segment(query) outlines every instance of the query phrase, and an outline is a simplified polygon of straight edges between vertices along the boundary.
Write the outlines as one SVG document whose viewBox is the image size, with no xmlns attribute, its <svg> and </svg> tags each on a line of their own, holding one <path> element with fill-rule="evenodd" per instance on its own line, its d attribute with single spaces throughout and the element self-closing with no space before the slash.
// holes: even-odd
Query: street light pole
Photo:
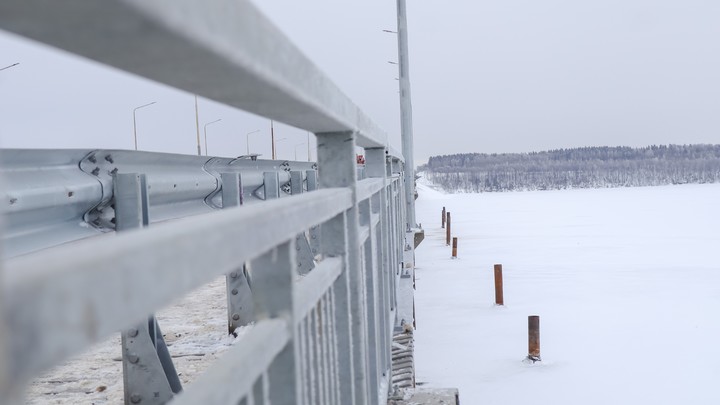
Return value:
<svg viewBox="0 0 720 405">
<path fill-rule="evenodd" d="M 156 103 L 154 100 L 153 102 L 142 105 L 133 109 L 133 120 L 134 140 L 134 145 L 136 152 L 138 149 L 137 135 L 136 124 L 136 111 L 139 109 L 152 105 Z"/>
<path fill-rule="evenodd" d="M 415 186 L 413 133 L 412 116 L 411 95 L 409 75 L 409 57 L 407 27 L 406 0 L 397 0 L 397 15 L 398 23 L 397 27 L 398 47 L 400 104 L 401 116 L 401 129 L 402 151 L 405 162 L 405 176 L 404 183 L 405 187 L 407 215 L 406 218 L 406 226 L 408 229 L 416 227 L 415 216 Z"/>
<path fill-rule="evenodd" d="M 10 65 L 2 68 L 0 68 L 0 71 L 5 70 L 11 68 L 20 64 L 21 63 L 17 62 L 15 63 Z"/>
<path fill-rule="evenodd" d="M 307 135 L 307 158 L 309 163 L 311 161 L 310 154 L 311 153 L 310 148 L 310 133 L 308 130 Z"/>
<path fill-rule="evenodd" d="M 279 143 L 283 141 L 287 140 L 287 138 L 280 138 L 276 140 L 275 140 L 273 144 L 273 160 L 275 160 L 276 156 L 276 149 L 275 147 L 276 143 Z"/>
<path fill-rule="evenodd" d="M 273 121 L 272 119 L 270 123 L 271 141 L 271 150 L 272 160 L 275 160 L 276 158 L 275 140 L 274 135 L 274 130 Z"/>
<path fill-rule="evenodd" d="M 303 142 L 295 145 L 294 155 L 295 161 L 298 161 L 297 152 L 297 148 L 306 144 L 307 143 Z"/>
<path fill-rule="evenodd" d="M 197 147 L 197 152 L 198 156 L 201 156 L 200 133 L 199 128 L 199 118 L 198 103 L 198 99 L 196 94 L 195 97 L 195 111 L 196 125 Z"/>
<path fill-rule="evenodd" d="M 204 131 L 205 151 L 205 155 L 208 156 L 207 137 L 207 126 L 212 125 L 210 124 L 216 123 L 222 120 L 223 119 L 217 119 L 215 120 L 204 124 Z"/>
<path fill-rule="evenodd" d="M 259 129 L 250 132 L 246 134 L 247 153 L 247 155 L 250 155 L 249 142 L 249 135 L 253 134 L 254 133 L 260 132 L 260 130 Z"/>
</svg>

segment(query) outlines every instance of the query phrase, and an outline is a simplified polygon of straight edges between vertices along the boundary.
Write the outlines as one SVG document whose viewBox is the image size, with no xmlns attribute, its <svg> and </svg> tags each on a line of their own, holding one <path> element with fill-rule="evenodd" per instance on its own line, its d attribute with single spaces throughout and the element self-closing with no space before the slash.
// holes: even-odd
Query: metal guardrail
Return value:
<svg viewBox="0 0 720 405">
<path fill-rule="evenodd" d="M 24 384 L 35 375 L 121 329 L 126 403 L 155 404 L 166 403 L 381 404 L 386 398 L 391 367 L 390 348 L 396 310 L 398 278 L 406 242 L 402 156 L 389 148 L 385 134 L 248 1 L 128 0 L 89 1 L 7 0 L 0 3 L 0 28 L 82 55 L 91 59 L 315 133 L 318 139 L 318 191 L 277 200 L 287 175 L 279 167 L 233 168 L 234 162 L 165 154 L 160 165 L 155 154 L 120 151 L 7 151 L 1 156 L 7 191 L 6 236 L 8 251 L 22 255 L 4 262 L 0 275 L 0 397 L 4 403 L 21 403 Z M 230 285 L 250 274 L 254 325 L 231 351 L 185 391 L 175 387 L 157 322 L 148 314 L 222 273 L 228 275 L 228 308 L 237 297 Z M 301 235 L 316 236 L 316 254 L 303 276 L 299 275 Z M 366 148 L 365 180 L 357 180 L 355 145 Z M 302 171 L 290 167 L 290 194 L 301 193 Z M 113 219 L 124 231 L 95 238 L 85 237 L 113 227 Z M 273 201 L 253 205 L 244 196 Z M 28 253 L 72 240 L 76 242 Z M 257 190 L 261 174 L 263 195 Z"/>
<path fill-rule="evenodd" d="M 226 403 L 239 401 L 250 393 L 237 387 L 251 387 L 259 377 L 274 388 L 267 390 L 273 403 L 344 403 L 342 397 L 355 395 L 361 403 L 379 403 L 388 385 L 392 332 L 394 324 L 394 289 L 403 247 L 401 179 L 384 177 L 359 181 L 355 187 L 327 189 L 289 198 L 158 224 L 142 231 L 121 233 L 111 238 L 97 238 L 20 257 L 5 264 L 4 308 L 7 355 L 3 364 L 9 373 L 3 398 L 8 398 L 8 391 L 42 370 L 143 317 L 219 274 L 227 274 L 250 261 L 253 269 L 252 290 L 258 323 L 243 339 L 248 340 L 178 398 L 176 403 Z M 295 236 L 321 223 L 320 262 L 308 275 L 296 282 Z M 340 180 L 344 182 L 355 169 L 350 159 Z M 217 377 L 233 376 L 233 385 L 217 384 Z M 388 169 L 380 150 L 375 151 L 383 171 Z M 298 346 L 301 339 L 312 343 L 304 351 Z M 324 377 L 311 378 L 300 370 L 308 370 Z M 278 392 L 288 396 L 287 401 L 273 397 Z M 292 390 L 307 402 L 297 402 Z M 332 174 L 320 181 L 332 183 Z M 257 368 L 258 373 L 249 373 L 248 366 Z M 264 229 L 250 234 L 246 229 Z M 121 191 L 113 198 L 124 199 Z M 212 250 L 212 255 L 197 254 Z M 324 326 L 318 318 L 326 319 Z"/>
<path fill-rule="evenodd" d="M 251 204 L 264 199 L 264 172 L 278 172 L 281 189 L 280 196 L 290 196 L 291 173 L 298 172 L 304 184 L 308 176 L 307 171 L 314 171 L 310 176 L 313 183 L 316 163 L 304 162 L 238 159 L 118 150 L 10 150 L 0 150 L 0 173 L 4 179 L 3 195 L 5 220 L 4 242 L 5 254 L 11 257 L 114 230 L 114 214 L 112 204 L 113 174 L 142 172 L 147 176 L 149 196 L 149 212 L 152 223 L 210 212 L 221 207 L 220 191 L 222 187 L 221 173 L 241 173 L 243 204 Z"/>
</svg>

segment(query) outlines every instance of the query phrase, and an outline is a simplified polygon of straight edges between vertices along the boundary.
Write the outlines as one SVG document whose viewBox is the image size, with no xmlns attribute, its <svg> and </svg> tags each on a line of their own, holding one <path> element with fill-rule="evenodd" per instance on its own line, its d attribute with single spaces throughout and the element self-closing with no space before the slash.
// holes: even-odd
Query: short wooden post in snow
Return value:
<svg viewBox="0 0 720 405">
<path fill-rule="evenodd" d="M 503 288 L 502 268 L 502 264 L 495 264 L 494 267 L 495 294 L 495 305 L 504 305 Z"/>
<path fill-rule="evenodd" d="M 531 316 L 528 316 L 528 354 L 527 359 L 533 362 L 541 361 L 540 352 L 540 343 L 539 320 L 539 316 L 535 315 Z"/>
<path fill-rule="evenodd" d="M 451 217 L 450 212 L 447 212 L 446 217 L 446 245 L 450 247 L 451 239 Z"/>
</svg>

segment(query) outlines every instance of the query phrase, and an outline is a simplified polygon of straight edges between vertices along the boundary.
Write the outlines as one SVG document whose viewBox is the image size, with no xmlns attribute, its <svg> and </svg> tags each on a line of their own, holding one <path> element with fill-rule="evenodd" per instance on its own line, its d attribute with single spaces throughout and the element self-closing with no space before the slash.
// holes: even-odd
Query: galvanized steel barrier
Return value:
<svg viewBox="0 0 720 405">
<path fill-rule="evenodd" d="M 279 162 L 252 163 L 165 154 L 160 165 L 150 153 L 121 151 L 11 151 L 2 153 L 6 202 L 4 239 L 14 258 L 4 261 L 0 274 L 0 396 L 4 403 L 21 403 L 25 384 L 39 373 L 121 330 L 127 403 L 248 404 L 382 404 L 387 396 L 398 283 L 407 238 L 402 156 L 388 148 L 386 136 L 249 2 L 153 0 L 66 1 L 8 0 L 0 3 L 0 28 L 65 49 L 96 60 L 317 134 L 317 189 L 313 168 L 289 161 L 287 173 Z M 181 391 L 173 384 L 154 312 L 171 301 L 224 273 L 228 278 L 228 303 L 232 322 L 233 283 L 247 272 L 250 276 L 254 326 L 205 375 Z M 357 180 L 356 146 L 365 148 L 365 179 Z M 314 248 L 308 266 L 297 266 L 308 259 L 303 240 L 308 236 Z M 99 237 L 87 237 L 115 228 L 120 232 Z"/>
</svg>

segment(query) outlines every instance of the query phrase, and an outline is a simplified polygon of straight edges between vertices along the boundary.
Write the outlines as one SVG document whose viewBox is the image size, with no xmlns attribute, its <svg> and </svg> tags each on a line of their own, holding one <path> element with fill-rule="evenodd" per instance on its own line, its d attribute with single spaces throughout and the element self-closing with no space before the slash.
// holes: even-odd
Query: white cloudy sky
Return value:
<svg viewBox="0 0 720 405">
<path fill-rule="evenodd" d="M 464 152 L 518 152 L 590 145 L 641 145 L 669 143 L 720 143 L 720 3 L 716 0 L 479 0 L 433 1 L 408 0 L 416 163 L 423 163 L 431 155 Z M 19 61 L 20 65 L 0 72 L 0 143 L 3 147 L 92 148 L 133 148 L 132 108 L 153 101 L 158 103 L 137 112 L 139 149 L 193 154 L 197 152 L 193 96 L 47 48 L 5 33 L 0 33 L 0 68 Z M 342 2 L 335 0 L 267 0 L 256 3 L 362 108 L 390 134 L 392 144 L 400 150 L 396 66 L 386 63 L 396 60 L 396 37 L 381 30 L 395 28 L 395 1 L 389 0 Z M 222 118 L 207 128 L 209 154 L 233 157 L 247 152 L 247 132 L 261 130 L 249 136 L 251 151 L 270 157 L 269 121 L 200 99 L 201 137 L 204 124 Z M 283 126 L 276 129 L 279 159 L 307 158 L 307 133 Z"/>
</svg>

